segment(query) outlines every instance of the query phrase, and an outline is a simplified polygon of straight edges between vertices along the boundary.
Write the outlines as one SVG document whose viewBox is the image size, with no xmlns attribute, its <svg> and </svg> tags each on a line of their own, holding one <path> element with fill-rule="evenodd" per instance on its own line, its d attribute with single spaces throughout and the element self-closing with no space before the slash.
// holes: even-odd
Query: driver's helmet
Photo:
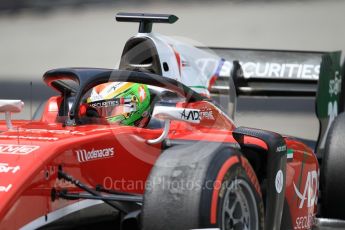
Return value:
<svg viewBox="0 0 345 230">
<path fill-rule="evenodd" d="M 97 86 L 93 88 L 90 96 L 87 100 L 89 107 L 97 112 L 99 117 L 105 118 L 112 123 L 118 123 L 131 126 L 134 125 L 138 126 L 144 120 L 148 120 L 150 107 L 150 93 L 148 89 L 147 85 L 137 83 L 121 82 L 112 82 L 110 83 L 105 83 Z"/>
</svg>

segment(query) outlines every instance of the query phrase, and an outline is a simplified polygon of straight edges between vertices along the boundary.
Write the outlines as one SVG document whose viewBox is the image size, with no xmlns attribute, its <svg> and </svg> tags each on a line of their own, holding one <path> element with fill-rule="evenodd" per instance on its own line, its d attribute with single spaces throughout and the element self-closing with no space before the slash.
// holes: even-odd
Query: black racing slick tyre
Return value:
<svg viewBox="0 0 345 230">
<path fill-rule="evenodd" d="M 142 216 L 142 228 L 146 230 L 161 230 L 165 229 L 176 230 L 203 228 L 218 228 L 226 230 L 235 229 L 241 229 L 262 230 L 264 221 L 264 208 L 259 184 L 256 176 L 248 161 L 241 154 L 238 150 L 222 144 L 198 142 L 194 144 L 173 146 L 163 152 L 153 168 L 147 181 Z"/>
<path fill-rule="evenodd" d="M 345 112 L 336 117 L 330 129 L 326 140 L 324 156 L 323 156 L 321 172 L 322 194 L 322 216 L 328 218 L 345 219 L 345 175 L 344 171 L 345 167 Z"/>
</svg>

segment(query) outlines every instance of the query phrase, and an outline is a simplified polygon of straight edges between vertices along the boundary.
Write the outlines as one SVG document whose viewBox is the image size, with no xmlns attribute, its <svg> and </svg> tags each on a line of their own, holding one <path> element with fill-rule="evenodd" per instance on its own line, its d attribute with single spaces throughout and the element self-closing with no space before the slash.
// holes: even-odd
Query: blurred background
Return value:
<svg viewBox="0 0 345 230">
<path fill-rule="evenodd" d="M 206 46 L 224 47 L 324 51 L 345 50 L 345 1 L 339 0 L 318 1 L 314 0 L 259 0 L 197 1 L 139 0 L 135 1 L 95 0 L 0 0 L 0 99 L 23 99 L 26 104 L 24 112 L 15 116 L 15 118 L 29 119 L 39 103 L 55 93 L 43 85 L 41 78 L 45 71 L 53 68 L 81 66 L 113 68 L 117 66 L 126 40 L 137 32 L 138 25 L 134 23 L 117 23 L 113 17 L 119 11 L 128 12 L 167 13 L 175 14 L 181 19 L 173 25 L 154 25 L 153 31 L 172 36 L 184 37 L 198 42 Z M 292 98 L 288 99 L 257 97 L 253 98 L 241 97 L 238 102 L 237 124 L 267 129 L 316 141 L 318 133 L 318 122 L 314 114 L 314 98 Z"/>
</svg>

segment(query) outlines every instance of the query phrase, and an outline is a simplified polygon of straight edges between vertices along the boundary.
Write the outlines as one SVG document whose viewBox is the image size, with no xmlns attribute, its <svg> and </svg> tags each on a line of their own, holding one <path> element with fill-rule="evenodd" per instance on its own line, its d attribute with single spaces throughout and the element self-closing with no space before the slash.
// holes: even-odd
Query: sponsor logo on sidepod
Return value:
<svg viewBox="0 0 345 230">
<path fill-rule="evenodd" d="M 296 194 L 300 200 L 299 209 L 303 208 L 305 204 L 307 208 L 309 208 L 317 204 L 317 192 L 319 187 L 318 174 L 316 170 L 314 170 L 308 172 L 307 177 L 303 191 L 300 191 L 298 187 L 293 182 L 294 189 Z"/>
<path fill-rule="evenodd" d="M 90 151 L 88 151 L 84 149 L 76 150 L 77 158 L 78 161 L 81 162 L 85 162 L 89 161 L 96 160 L 113 157 L 115 153 L 114 152 L 114 148 L 106 148 L 102 149 L 93 149 Z"/>
<path fill-rule="evenodd" d="M 0 192 L 7 192 L 12 188 L 12 184 L 10 184 L 6 186 L 0 186 Z"/>
<path fill-rule="evenodd" d="M 18 171 L 20 170 L 20 166 L 9 166 L 9 164 L 5 163 L 0 163 L 0 173 L 5 173 L 12 172 L 14 174 Z"/>
<path fill-rule="evenodd" d="M 40 146 L 22 145 L 4 144 L 0 144 L 0 154 L 5 154 L 22 155 L 26 155 L 40 148 L 38 147 Z"/>
</svg>

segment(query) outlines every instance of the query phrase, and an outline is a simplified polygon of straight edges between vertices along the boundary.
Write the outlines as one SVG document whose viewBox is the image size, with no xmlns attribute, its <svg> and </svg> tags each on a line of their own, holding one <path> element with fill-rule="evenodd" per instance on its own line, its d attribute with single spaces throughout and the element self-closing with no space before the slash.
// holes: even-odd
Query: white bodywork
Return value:
<svg viewBox="0 0 345 230">
<path fill-rule="evenodd" d="M 0 100 L 0 113 L 4 113 L 8 112 L 13 113 L 20 113 L 24 106 L 24 103 L 20 100 Z"/>
<path fill-rule="evenodd" d="M 173 107 L 165 106 L 155 106 L 152 116 L 158 119 L 165 120 L 174 120 L 183 121 L 196 124 L 200 123 L 200 110 L 196 109 L 182 108 Z"/>
<path fill-rule="evenodd" d="M 155 106 L 152 116 L 157 119 L 163 120 L 164 122 L 164 128 L 162 133 L 158 138 L 146 141 L 150 144 L 156 144 L 160 143 L 164 140 L 165 140 L 168 135 L 170 127 L 170 121 L 174 120 L 183 121 L 196 124 L 200 123 L 200 110 L 197 109 L 181 108 L 166 106 Z"/>
<path fill-rule="evenodd" d="M 11 117 L 11 113 L 17 113 L 21 112 L 24 106 L 24 102 L 23 102 L 20 100 L 0 100 L 0 113 L 5 113 L 5 117 L 6 123 L 8 129 L 12 129 Z"/>
<path fill-rule="evenodd" d="M 213 53 L 204 51 L 193 46 L 168 37 L 166 36 L 155 33 L 139 33 L 134 37 L 143 37 L 148 38 L 153 41 L 157 50 L 160 61 L 163 76 L 171 78 L 179 81 L 197 92 L 208 96 L 209 94 L 208 88 L 210 87 L 211 79 L 217 77 L 221 71 L 225 61 Z M 164 61 L 168 64 L 169 70 L 165 72 L 163 65 Z"/>
</svg>

